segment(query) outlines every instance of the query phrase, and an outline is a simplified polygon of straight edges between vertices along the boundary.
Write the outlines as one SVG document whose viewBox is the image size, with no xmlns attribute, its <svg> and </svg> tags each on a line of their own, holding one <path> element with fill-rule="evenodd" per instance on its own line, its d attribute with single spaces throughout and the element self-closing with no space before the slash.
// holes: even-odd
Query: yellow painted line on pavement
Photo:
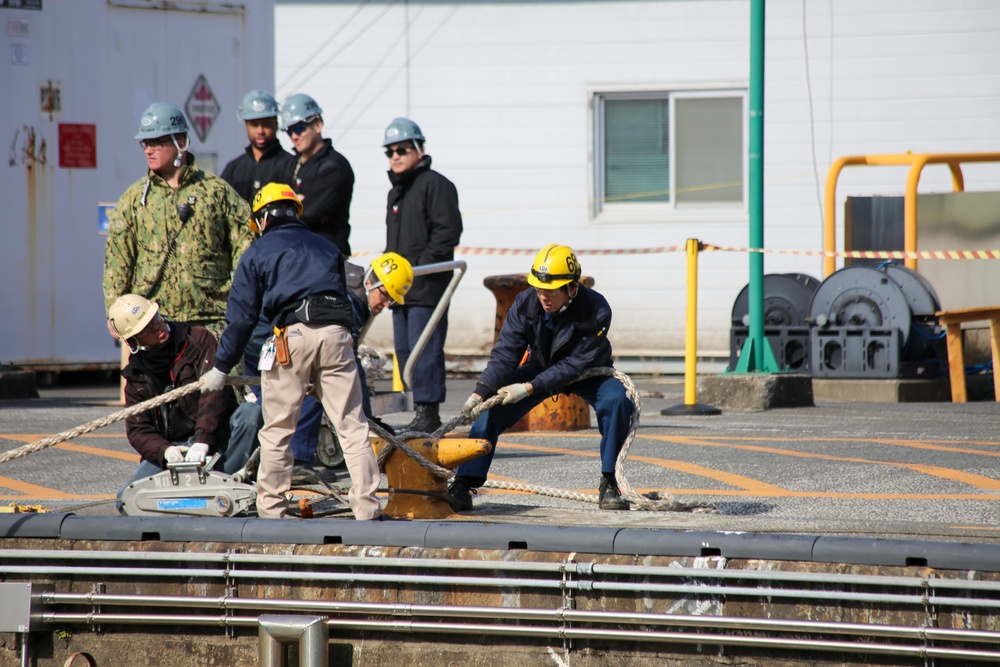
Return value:
<svg viewBox="0 0 1000 667">
<path fill-rule="evenodd" d="M 778 438 L 727 436 L 713 436 L 713 440 L 765 441 L 772 442 L 823 442 L 870 443 L 890 445 L 916 449 L 954 453 L 963 453 L 995 457 L 1000 457 L 1000 449 L 993 451 L 970 448 L 966 445 L 996 445 L 1000 448 L 1000 443 L 983 441 L 975 442 L 941 441 L 914 440 L 875 438 Z M 695 439 L 701 439 L 705 436 L 689 436 Z M 948 446 L 950 444 L 963 446 Z"/>
<path fill-rule="evenodd" d="M 776 448 L 715 442 L 706 438 L 695 438 L 688 436 L 658 436 L 645 434 L 637 439 L 649 439 L 678 444 L 729 448 L 804 458 L 895 466 L 993 491 L 1000 491 L 1000 480 L 937 466 L 834 456 Z M 680 495 L 708 495 L 849 499 L 944 500 L 1000 500 L 1000 495 L 963 493 L 947 494 L 931 494 L 853 493 L 806 491 L 793 491 L 741 476 L 734 476 L 746 482 L 733 486 L 743 486 L 743 490 L 687 489 L 667 489 L 668 492 Z M 595 458 L 599 456 L 598 452 L 528 445 L 504 442 L 503 445 L 528 449 L 534 448 L 538 451 L 547 451 Z M 563 433 L 554 432 L 540 433 L 524 432 L 515 435 L 533 437 L 576 437 L 599 438 L 599 434 Z M 657 465 L 668 460 L 649 457 L 639 457 L 629 456 L 628 461 L 642 461 Z M 705 476 L 722 481 L 726 473 L 712 469 L 704 468 Z"/>
<path fill-rule="evenodd" d="M 31 433 L 27 434 L 11 433 L 0 433 L 0 439 L 8 439 L 26 443 L 32 443 L 56 435 L 53 433 Z M 91 433 L 77 436 L 73 439 L 102 438 L 125 438 L 125 434 L 97 434 Z"/>
<path fill-rule="evenodd" d="M 55 448 L 63 450 L 89 454 L 112 458 L 138 464 L 140 457 L 136 452 L 125 452 L 69 443 L 61 443 L 53 446 Z"/>
<path fill-rule="evenodd" d="M 112 458 L 138 464 L 140 457 L 136 452 L 126 452 L 66 442 L 51 445 L 52 448 Z M 8 439 L 30 444 L 51 436 L 53 434 L 0 434 L 0 439 Z M 77 438 L 108 438 L 108 435 L 85 434 Z M 124 437 L 123 434 L 110 437 Z"/>
<path fill-rule="evenodd" d="M 903 462 L 874 460 L 855 457 L 847 457 L 752 445 L 741 445 L 680 436 L 662 436 L 646 435 L 642 438 L 687 445 L 726 448 L 766 453 L 799 458 L 889 466 L 907 469 L 923 474 L 961 483 L 991 491 L 1000 491 L 1000 480 L 944 467 Z"/>
<path fill-rule="evenodd" d="M 50 488 L 36 485 L 24 482 L 7 477 L 0 476 L 0 488 L 5 488 L 14 491 L 20 492 L 26 495 L 31 495 L 33 499 L 57 500 L 81 498 L 82 496 L 66 493 Z"/>
<path fill-rule="evenodd" d="M 762 481 L 735 474 L 709 468 L 687 462 L 653 457 L 639 456 L 630 456 L 627 461 L 634 462 L 643 462 L 680 472 L 708 478 L 762 495 L 784 494 L 787 490 Z M 599 452 L 591 452 L 553 447 L 539 446 L 505 442 L 501 442 L 497 444 L 506 447 L 531 451 L 541 451 L 594 458 L 599 457 Z"/>
</svg>

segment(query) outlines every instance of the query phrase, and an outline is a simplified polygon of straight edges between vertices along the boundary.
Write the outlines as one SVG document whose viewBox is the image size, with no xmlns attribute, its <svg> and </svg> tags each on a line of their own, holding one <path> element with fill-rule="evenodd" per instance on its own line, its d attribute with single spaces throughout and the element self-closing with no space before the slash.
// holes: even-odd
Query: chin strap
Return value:
<svg viewBox="0 0 1000 667">
<path fill-rule="evenodd" d="M 173 163 L 174 168 L 179 168 L 183 163 L 185 155 L 189 146 L 189 142 L 185 137 L 185 147 L 181 148 L 176 135 L 171 135 L 171 138 L 178 151 L 178 154 Z"/>
<path fill-rule="evenodd" d="M 559 314 L 565 312 L 574 300 L 578 293 L 578 285 L 574 283 L 569 284 L 574 287 L 571 292 L 569 285 L 567 288 L 567 293 L 569 297 L 568 301 L 556 312 Z"/>
</svg>

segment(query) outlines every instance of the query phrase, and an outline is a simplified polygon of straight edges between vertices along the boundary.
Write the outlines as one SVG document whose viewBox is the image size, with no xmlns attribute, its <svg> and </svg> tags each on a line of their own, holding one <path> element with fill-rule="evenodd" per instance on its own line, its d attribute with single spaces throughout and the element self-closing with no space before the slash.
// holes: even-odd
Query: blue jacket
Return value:
<svg viewBox="0 0 1000 667">
<path fill-rule="evenodd" d="M 283 219 L 279 218 L 270 222 L 264 233 L 241 256 L 234 275 L 226 312 L 227 327 L 222 335 L 216 357 L 215 368 L 228 373 L 241 357 L 261 314 L 274 326 L 282 326 L 297 319 L 290 312 L 307 297 L 319 295 L 337 296 L 347 301 L 343 257 L 335 244 L 308 229 L 302 221 L 293 218 Z"/>
<path fill-rule="evenodd" d="M 505 385 L 510 374 L 519 367 L 525 351 L 530 353 L 525 365 L 537 370 L 535 377 L 530 381 L 535 393 L 552 394 L 590 368 L 609 367 L 613 364 L 612 348 L 607 336 L 612 317 L 611 308 L 602 295 L 581 285 L 577 295 L 562 314 L 547 315 L 543 310 L 534 290 L 529 288 L 518 295 L 509 310 L 491 354 L 487 367 L 482 374 L 475 392 L 485 400 Z"/>
</svg>

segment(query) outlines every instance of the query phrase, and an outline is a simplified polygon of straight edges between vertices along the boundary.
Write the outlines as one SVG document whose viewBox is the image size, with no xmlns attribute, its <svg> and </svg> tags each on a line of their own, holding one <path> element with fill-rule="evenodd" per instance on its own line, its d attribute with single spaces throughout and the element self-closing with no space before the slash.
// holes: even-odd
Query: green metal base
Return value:
<svg viewBox="0 0 1000 667">
<path fill-rule="evenodd" d="M 748 338 L 745 343 L 735 369 L 734 368 L 733 373 L 749 373 L 753 372 L 772 373 L 777 373 L 782 372 L 774 355 L 770 344 L 767 338 L 762 339 L 761 352 L 762 350 L 762 364 L 761 368 L 756 368 L 754 342 L 753 338 Z"/>
<path fill-rule="evenodd" d="M 666 416 L 706 416 L 721 415 L 721 410 L 712 406 L 698 403 L 693 404 L 680 404 L 670 407 L 662 409 L 660 414 Z"/>
</svg>

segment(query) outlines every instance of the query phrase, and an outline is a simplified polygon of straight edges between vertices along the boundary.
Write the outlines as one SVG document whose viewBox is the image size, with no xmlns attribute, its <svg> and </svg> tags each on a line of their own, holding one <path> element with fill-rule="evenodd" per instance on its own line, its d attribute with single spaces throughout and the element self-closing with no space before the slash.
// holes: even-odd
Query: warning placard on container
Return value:
<svg viewBox="0 0 1000 667">
<path fill-rule="evenodd" d="M 200 141 L 204 142 L 206 137 L 219 113 L 220 107 L 204 75 L 199 76 L 185 104 L 185 112 Z"/>
<path fill-rule="evenodd" d="M 94 169 L 97 165 L 96 124 L 87 124 L 62 123 L 58 124 L 58 142 L 59 168 L 83 168 Z"/>
</svg>

